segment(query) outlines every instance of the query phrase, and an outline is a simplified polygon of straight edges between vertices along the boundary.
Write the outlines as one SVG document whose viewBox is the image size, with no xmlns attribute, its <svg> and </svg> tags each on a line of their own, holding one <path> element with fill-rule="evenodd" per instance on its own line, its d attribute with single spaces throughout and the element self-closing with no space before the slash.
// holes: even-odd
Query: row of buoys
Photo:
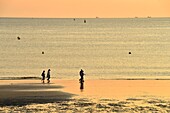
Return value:
<svg viewBox="0 0 170 113">
<path fill-rule="evenodd" d="M 20 40 L 21 39 L 18 35 L 17 39 Z M 43 52 L 42 50 L 42 54 L 45 54 L 44 50 Z M 130 51 L 129 54 L 132 54 Z M 83 22 L 86 23 L 86 21 Z"/>
<path fill-rule="evenodd" d="M 20 40 L 21 39 L 18 35 L 17 39 Z M 45 54 L 44 50 L 43 52 L 42 50 L 42 54 Z"/>
<path fill-rule="evenodd" d="M 44 51 L 42 51 L 42 54 L 44 54 Z M 130 51 L 129 54 L 132 54 Z"/>
</svg>

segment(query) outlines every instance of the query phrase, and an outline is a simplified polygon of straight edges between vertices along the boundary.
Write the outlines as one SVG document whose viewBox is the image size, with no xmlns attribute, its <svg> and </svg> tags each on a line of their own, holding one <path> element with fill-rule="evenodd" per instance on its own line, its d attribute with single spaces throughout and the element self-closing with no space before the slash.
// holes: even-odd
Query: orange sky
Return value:
<svg viewBox="0 0 170 113">
<path fill-rule="evenodd" d="M 65 18 L 74 17 L 72 18 L 80 17 L 84 18 L 85 17 L 103 17 L 107 18 L 120 17 L 136 17 L 134 16 L 143 17 L 149 16 L 156 17 L 170 17 L 170 0 L 0 0 L 0 17 L 48 17 L 61 18 Z"/>
</svg>

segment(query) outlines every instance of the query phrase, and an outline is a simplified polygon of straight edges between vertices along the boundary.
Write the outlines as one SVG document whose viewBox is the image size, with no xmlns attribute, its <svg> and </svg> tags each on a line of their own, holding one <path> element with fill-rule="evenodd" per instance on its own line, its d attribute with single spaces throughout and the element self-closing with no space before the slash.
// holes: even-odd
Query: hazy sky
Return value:
<svg viewBox="0 0 170 113">
<path fill-rule="evenodd" d="M 170 17 L 170 0 L 0 0 L 0 17 L 48 17 L 65 18 L 74 17 L 72 18 L 79 17 L 83 17 L 81 18 L 88 17 L 111 17 L 109 18 L 116 17 L 136 17 L 134 16 L 143 17 L 149 16 L 156 17 Z"/>
</svg>

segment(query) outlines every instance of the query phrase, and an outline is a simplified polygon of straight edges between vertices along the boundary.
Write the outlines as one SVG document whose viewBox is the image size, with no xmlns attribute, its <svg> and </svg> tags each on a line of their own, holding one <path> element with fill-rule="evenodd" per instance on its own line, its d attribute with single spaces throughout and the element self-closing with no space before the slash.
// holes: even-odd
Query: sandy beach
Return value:
<svg viewBox="0 0 170 113">
<path fill-rule="evenodd" d="M 75 80 L 54 80 L 49 84 L 42 84 L 40 80 L 0 80 L 0 112 L 95 112 L 139 112 L 170 112 L 170 99 L 169 97 L 170 93 L 169 89 L 170 85 L 170 80 L 86 80 L 83 85 L 83 89 L 79 89 L 81 84 Z"/>
</svg>

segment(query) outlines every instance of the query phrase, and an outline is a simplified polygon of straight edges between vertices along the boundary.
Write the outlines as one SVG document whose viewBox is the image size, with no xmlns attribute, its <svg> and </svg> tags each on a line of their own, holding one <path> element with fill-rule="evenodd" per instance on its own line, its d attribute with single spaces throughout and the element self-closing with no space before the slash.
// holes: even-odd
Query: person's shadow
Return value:
<svg viewBox="0 0 170 113">
<path fill-rule="evenodd" d="M 80 90 L 83 91 L 84 87 L 84 80 L 82 79 L 79 80 L 80 84 Z"/>
</svg>

